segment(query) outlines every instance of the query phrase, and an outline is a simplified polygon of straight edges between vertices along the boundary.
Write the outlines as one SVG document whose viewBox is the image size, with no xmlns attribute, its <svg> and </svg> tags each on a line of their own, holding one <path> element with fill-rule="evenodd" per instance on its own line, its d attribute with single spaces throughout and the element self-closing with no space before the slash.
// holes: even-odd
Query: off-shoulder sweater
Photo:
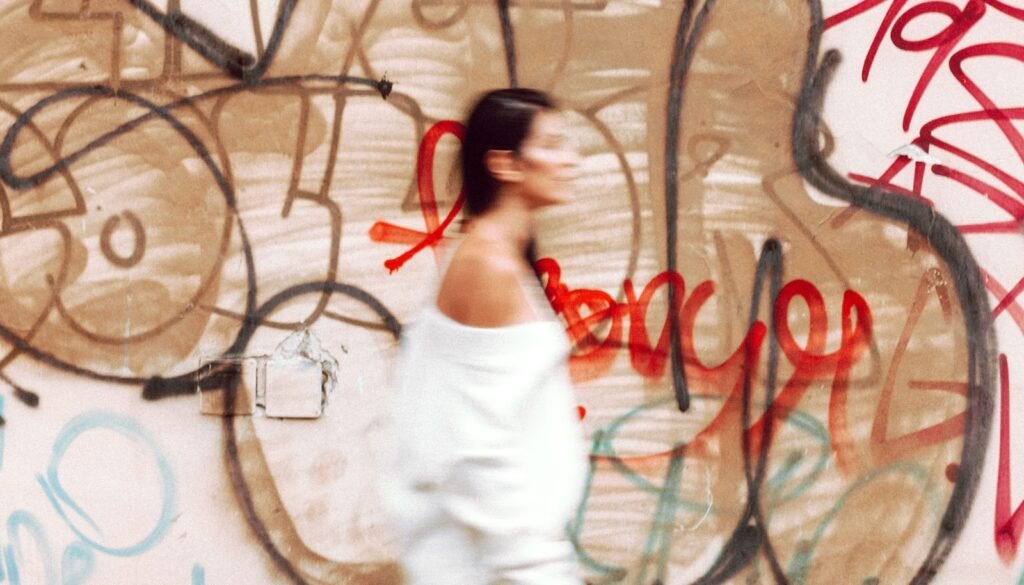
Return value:
<svg viewBox="0 0 1024 585">
<path fill-rule="evenodd" d="M 470 327 L 448 318 L 431 301 L 403 334 L 391 418 L 383 487 L 386 504 L 392 515 L 402 551 L 400 559 L 408 585 L 577 585 L 581 583 L 565 527 L 581 496 L 587 467 L 583 438 L 567 368 L 569 347 L 565 331 L 545 304 L 545 319 L 495 328 Z"/>
</svg>

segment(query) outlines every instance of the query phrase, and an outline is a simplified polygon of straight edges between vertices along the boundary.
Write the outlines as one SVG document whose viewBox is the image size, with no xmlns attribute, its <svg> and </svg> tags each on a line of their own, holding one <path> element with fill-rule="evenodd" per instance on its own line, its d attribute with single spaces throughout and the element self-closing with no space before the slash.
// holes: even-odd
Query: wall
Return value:
<svg viewBox="0 0 1024 585">
<path fill-rule="evenodd" d="M 0 418 L 0 583 L 398 583 L 393 539 L 376 497 L 375 476 L 396 337 L 428 290 L 444 240 L 457 228 L 459 182 L 452 165 L 467 99 L 488 87 L 518 84 L 548 89 L 560 99 L 584 160 L 574 202 L 546 213 L 540 224 L 543 280 L 576 348 L 571 365 L 592 450 L 590 482 L 570 531 L 591 583 L 1021 583 L 1021 441 L 1024 315 L 1020 220 L 1024 215 L 1024 139 L 1018 129 L 1024 10 L 1005 1 L 748 0 L 302 0 L 7 0 L 0 7 Z M 302 372 L 288 367 L 304 329 L 307 354 L 326 363 L 338 382 L 320 416 L 320 391 L 297 398 L 314 418 L 265 416 Z"/>
</svg>

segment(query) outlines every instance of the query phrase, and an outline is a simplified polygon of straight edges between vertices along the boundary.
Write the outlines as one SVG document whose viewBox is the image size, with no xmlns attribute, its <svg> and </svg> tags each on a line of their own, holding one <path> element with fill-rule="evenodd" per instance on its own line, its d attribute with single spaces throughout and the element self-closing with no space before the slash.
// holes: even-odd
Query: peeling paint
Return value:
<svg viewBox="0 0 1024 585">
<path fill-rule="evenodd" d="M 915 162 L 933 165 L 942 164 L 941 160 L 927 152 L 913 143 L 909 143 L 893 150 L 886 155 L 890 158 L 897 158 L 903 156 L 908 158 Z"/>
<path fill-rule="evenodd" d="M 303 329 L 293 333 L 287 337 L 276 347 L 274 352 L 269 359 L 275 361 L 298 359 L 305 359 L 320 364 L 324 373 L 324 379 L 322 387 L 322 398 L 321 407 L 325 408 L 338 383 L 338 371 L 339 365 L 337 359 L 324 349 L 318 337 L 307 329 Z"/>
</svg>

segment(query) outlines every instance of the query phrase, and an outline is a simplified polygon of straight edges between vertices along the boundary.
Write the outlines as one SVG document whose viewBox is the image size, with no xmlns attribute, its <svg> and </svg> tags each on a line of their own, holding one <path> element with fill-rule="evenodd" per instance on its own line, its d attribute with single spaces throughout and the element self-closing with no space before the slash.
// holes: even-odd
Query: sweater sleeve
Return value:
<svg viewBox="0 0 1024 585">
<path fill-rule="evenodd" d="M 523 370 L 511 359 L 492 356 L 485 360 L 474 360 L 468 355 L 457 364 L 460 374 L 450 389 L 451 408 L 450 435 L 453 456 L 445 484 L 445 508 L 452 517 L 470 532 L 490 585 L 579 584 L 572 549 L 564 533 L 551 534 L 545 522 L 532 513 L 544 495 L 536 489 L 524 446 L 522 419 L 525 401 L 531 400 L 530 391 L 537 381 L 524 378 Z"/>
</svg>

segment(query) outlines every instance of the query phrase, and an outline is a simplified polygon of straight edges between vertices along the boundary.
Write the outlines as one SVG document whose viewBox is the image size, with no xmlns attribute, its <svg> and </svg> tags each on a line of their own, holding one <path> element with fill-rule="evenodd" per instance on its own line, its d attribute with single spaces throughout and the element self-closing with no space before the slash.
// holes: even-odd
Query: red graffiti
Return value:
<svg viewBox="0 0 1024 585">
<path fill-rule="evenodd" d="M 910 52 L 933 52 L 912 93 L 904 113 L 903 130 L 909 129 L 911 120 L 925 92 L 941 66 L 970 29 L 981 20 L 985 11 L 985 3 L 981 0 L 969 0 L 963 10 L 950 2 L 933 1 L 915 5 L 900 15 L 909 0 L 895 0 L 890 6 L 877 30 L 863 63 L 861 75 L 863 81 L 867 81 L 882 43 L 887 34 L 896 48 Z M 918 18 L 939 15 L 949 18 L 949 24 L 938 32 L 924 39 L 911 39 L 906 36 L 906 29 Z"/>
<path fill-rule="evenodd" d="M 960 412 L 945 420 L 896 437 L 889 437 L 890 410 L 895 391 L 897 374 L 911 340 L 912 335 L 923 313 L 930 296 L 934 294 L 941 307 L 946 324 L 952 323 L 953 309 L 950 298 L 952 294 L 938 269 L 932 269 L 922 276 L 913 303 L 910 308 L 883 384 L 881 397 L 871 431 L 872 462 L 876 465 L 887 465 L 903 459 L 917 449 L 945 442 L 962 436 L 965 430 L 966 412 Z M 967 383 L 939 380 L 909 380 L 908 388 L 917 391 L 935 391 L 953 393 L 967 398 Z"/>
<path fill-rule="evenodd" d="M 1004 220 L 958 225 L 958 229 L 965 234 L 1020 233 L 1024 214 L 1024 183 L 976 155 L 936 137 L 935 131 L 954 124 L 999 118 L 1000 125 L 1005 120 L 1009 126 L 1000 129 L 1024 161 L 1024 139 L 1009 121 L 1024 119 L 1024 108 L 1004 109 L 989 109 L 942 117 L 924 125 L 920 135 L 913 143 L 927 152 L 937 148 L 981 169 L 999 181 L 1000 185 L 978 178 L 975 174 L 944 164 L 931 165 L 931 174 L 955 183 L 991 203 L 1009 218 Z M 914 163 L 915 171 L 913 191 L 894 187 L 893 182 L 902 170 L 910 165 L 910 158 L 900 157 L 875 179 L 859 174 L 848 175 L 852 180 L 876 187 L 880 186 L 894 192 L 930 201 L 924 194 L 924 163 Z M 1019 285 L 1008 292 L 986 275 L 986 285 L 998 300 L 993 315 L 997 316 L 1013 304 L 1014 314 L 1022 310 L 1015 303 L 1021 289 Z M 846 220 L 853 211 L 841 214 L 833 220 L 834 226 Z M 1024 320 L 1015 318 L 1024 333 Z"/>
<path fill-rule="evenodd" d="M 464 136 L 465 128 L 460 122 L 449 120 L 443 120 L 433 125 L 425 134 L 418 151 L 416 175 L 420 206 L 427 231 L 422 232 L 385 222 L 377 222 L 370 228 L 369 235 L 373 241 L 390 243 L 413 244 L 407 251 L 396 257 L 386 260 L 384 265 L 392 273 L 398 270 L 409 260 L 427 247 L 434 249 L 443 241 L 445 232 L 457 216 L 463 204 L 464 192 L 460 192 L 445 218 L 440 221 L 436 194 L 433 169 L 435 152 L 440 139 L 449 133 L 461 141 Z"/>
<path fill-rule="evenodd" d="M 930 57 L 907 100 L 902 120 L 904 130 L 908 129 L 915 112 L 943 64 L 973 103 L 970 109 L 951 112 L 923 123 L 912 144 L 943 161 L 913 162 L 912 188 L 903 188 L 896 184 L 899 175 L 912 164 L 908 157 L 900 157 L 875 178 L 866 173 L 848 174 L 851 180 L 931 202 L 928 193 L 967 193 L 996 215 L 956 226 L 964 235 L 1020 234 L 1024 220 L 1024 181 L 1007 171 L 1024 161 L 1024 136 L 1016 124 L 1024 118 L 1024 107 L 1006 107 L 996 101 L 997 92 L 985 86 L 975 73 L 983 70 L 970 62 L 976 61 L 999 67 L 1024 64 L 1024 48 L 1017 33 L 1006 42 L 985 42 L 961 47 L 967 34 L 989 15 L 997 13 L 1024 22 L 1024 8 L 1014 7 L 1001 0 L 926 1 L 908 8 L 908 0 L 863 0 L 825 20 L 827 29 L 867 14 L 884 3 L 887 7 L 862 64 L 862 80 L 867 82 L 870 74 L 880 65 L 881 46 L 887 36 L 897 50 L 930 53 Z M 999 356 L 1000 400 L 999 464 L 995 510 L 995 548 L 1006 565 L 1016 557 L 1024 529 L 1024 502 L 1011 511 L 1010 385 L 1007 356 Z M 882 459 L 899 456 L 901 451 L 923 442 L 937 442 L 959 434 L 964 424 L 964 413 L 912 434 L 893 439 L 885 438 L 886 412 L 889 392 L 888 380 L 872 433 L 874 449 L 885 449 Z M 1002 284 L 989 268 L 979 267 L 987 289 L 996 299 L 991 316 L 1010 318 L 1024 335 L 1024 309 L 1019 302 L 1024 288 L 1024 277 L 1015 277 Z M 966 386 L 958 381 L 911 381 L 914 390 L 934 390 L 966 394 Z M 908 33 L 919 20 L 942 18 L 945 26 L 927 38 L 911 39 Z M 984 155 L 958 143 L 960 137 L 991 134 L 992 129 L 1000 139 L 984 141 Z M 920 302 L 915 302 L 906 327 L 913 329 Z M 905 327 L 894 361 L 899 359 L 908 331 Z M 953 464 L 946 471 L 954 479 L 960 470 Z M 992 80 L 998 84 L 1016 72 L 1007 70 L 1003 77 Z M 845 221 L 854 211 L 847 211 L 837 221 Z"/>
<path fill-rule="evenodd" d="M 964 65 L 967 60 L 982 58 L 996 58 L 1009 59 L 1024 63 L 1024 46 L 1007 43 L 984 43 L 964 48 L 949 57 L 949 67 L 954 77 L 982 109 L 940 116 L 924 124 L 913 144 L 928 153 L 941 152 L 952 156 L 956 162 L 930 165 L 931 175 L 951 182 L 993 204 L 1007 219 L 958 225 L 963 234 L 1019 233 L 1024 216 L 1024 182 L 977 154 L 939 137 L 940 130 L 952 135 L 964 135 L 964 124 L 993 123 L 1018 159 L 1024 160 L 1024 137 L 1012 122 L 1024 119 L 1024 108 L 1001 108 L 983 88 L 965 71 Z M 931 205 L 931 199 L 926 196 L 925 180 L 927 164 L 919 161 L 914 163 L 913 187 L 907 190 L 895 184 L 896 177 L 913 162 L 906 156 L 897 159 L 876 178 L 856 173 L 848 174 L 851 180 L 923 200 Z M 1008 292 L 989 279 L 986 285 L 999 299 L 993 313 L 996 317 L 1013 305 L 1011 313 L 1024 333 L 1024 319 L 1019 318 L 1020 307 L 1015 304 L 1021 290 L 1018 285 Z M 832 220 L 837 226 L 855 212 L 851 209 Z M 995 181 L 982 178 L 977 171 L 964 170 L 961 165 L 969 165 L 992 177 Z"/>
<path fill-rule="evenodd" d="M 1024 333 L 1024 309 L 1015 300 L 1019 293 L 1022 286 L 1023 278 L 1011 291 L 1007 291 L 1005 287 L 992 275 L 982 268 L 981 271 L 987 289 L 997 298 L 1001 299 L 996 308 L 999 312 L 993 311 L 993 318 L 1006 311 L 1022 333 Z"/>
<path fill-rule="evenodd" d="M 999 358 L 1000 389 L 999 452 L 998 475 L 995 508 L 995 546 L 1002 560 L 1006 563 L 1010 563 L 1016 555 L 1020 542 L 1021 535 L 1024 530 L 1024 504 L 1020 505 L 1010 514 L 1011 484 L 1010 407 L 1010 390 L 1008 362 L 1006 356 L 1001 354 Z"/>
<path fill-rule="evenodd" d="M 697 355 L 694 331 L 699 311 L 716 292 L 713 281 L 702 281 L 687 297 L 685 281 L 680 274 L 666 271 L 655 276 L 637 296 L 634 284 L 629 280 L 624 281 L 625 302 L 619 303 L 607 292 L 589 289 L 573 289 L 564 283 L 558 261 L 545 257 L 536 263 L 553 308 L 565 322 L 567 332 L 577 351 L 569 361 L 574 380 L 580 382 L 600 377 L 608 371 L 623 347 L 627 348 L 631 367 L 644 378 L 655 380 L 665 377 L 670 355 L 670 319 L 676 319 L 680 330 L 681 352 L 688 384 L 709 394 L 727 394 L 723 407 L 696 439 L 695 444 L 725 429 L 740 426 L 745 380 L 754 376 L 768 329 L 762 321 L 755 321 L 732 354 L 719 365 L 705 365 Z M 794 371 L 759 419 L 748 430 L 754 455 L 769 446 L 775 423 L 784 420 L 797 405 L 813 382 L 820 380 L 832 380 L 829 424 L 839 461 L 844 462 L 851 457 L 852 449 L 846 428 L 846 396 L 850 371 L 869 347 L 872 331 L 870 310 L 864 298 L 852 290 L 843 295 L 840 346 L 833 352 L 824 351 L 829 328 L 824 297 L 813 284 L 805 280 L 794 280 L 783 286 L 774 304 L 773 323 L 781 352 L 794 367 Z M 674 287 L 677 293 L 655 341 L 650 337 L 647 320 L 650 303 L 656 294 L 668 286 Z M 789 315 L 797 310 L 790 307 L 797 298 L 810 314 L 807 341 L 802 346 L 790 332 Z"/>
</svg>

